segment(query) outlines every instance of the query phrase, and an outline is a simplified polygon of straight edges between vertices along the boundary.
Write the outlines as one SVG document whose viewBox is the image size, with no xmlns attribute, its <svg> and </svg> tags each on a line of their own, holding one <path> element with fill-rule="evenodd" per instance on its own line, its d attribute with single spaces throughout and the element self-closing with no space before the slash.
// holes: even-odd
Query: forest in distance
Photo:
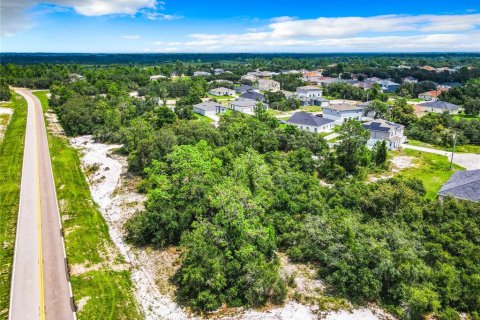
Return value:
<svg viewBox="0 0 480 320">
<path fill-rule="evenodd" d="M 448 198 L 443 201 L 426 197 L 427 189 L 419 179 L 400 176 L 374 182 L 367 181 L 368 174 L 387 172 L 389 152 L 383 142 L 367 149 L 369 133 L 358 121 L 348 121 L 337 128 L 338 142 L 332 148 L 321 135 L 283 123 L 265 108 L 258 106 L 253 116 L 231 111 L 221 115 L 217 126 L 196 116 L 193 109 L 222 78 L 239 84 L 241 75 L 257 70 L 324 69 L 324 75 L 339 77 L 357 74 L 396 79 L 412 75 L 420 80 L 416 85 L 403 85 L 394 93 L 383 93 L 375 86 L 367 91 L 337 82 L 324 86 L 324 94 L 334 98 L 373 102 L 370 108 L 383 118 L 404 125 L 408 135 L 422 142 L 445 148 L 452 146 L 451 132 L 457 132 L 457 145 L 480 145 L 480 60 L 478 54 L 197 54 L 24 54 L 2 53 L 0 100 L 10 99 L 8 85 L 50 90 L 49 106 L 55 113 L 68 136 L 93 135 L 97 141 L 122 144 L 119 152 L 128 157 L 128 171 L 141 179 L 137 190 L 147 195 L 144 211 L 136 213 L 126 224 L 126 239 L 131 245 L 161 248 L 174 245 L 182 248 L 181 266 L 171 280 L 177 286 L 178 301 L 196 312 L 211 312 L 225 305 L 255 307 L 284 303 L 290 280 L 281 277 L 278 252 L 285 253 L 292 261 L 313 264 L 319 277 L 328 285 L 328 295 L 347 299 L 357 305 L 376 303 L 400 319 L 424 319 L 427 315 L 440 320 L 459 319 L 466 314 L 471 320 L 480 318 L 480 204 Z M 462 85 L 441 95 L 444 100 L 465 105 L 473 120 L 432 113 L 418 118 L 407 101 L 437 83 L 458 82 Z M 264 93 L 271 108 L 278 111 L 296 110 L 300 104 L 280 93 Z M 292 90 L 306 84 L 295 76 L 283 75 L 273 76 L 283 87 Z M 473 66 L 454 73 L 436 73 L 417 68 L 426 64 L 437 67 Z M 232 73 L 193 78 L 194 71 L 222 68 Z M 71 73 L 82 74 L 84 81 L 71 81 Z M 166 107 L 167 99 L 177 101 L 174 109 Z M 391 68 L 403 64 L 413 65 L 412 69 Z M 156 81 L 148 78 L 159 74 L 167 78 Z M 187 76 L 173 80 L 172 74 Z M 142 99 L 130 95 L 135 90 Z"/>
</svg>

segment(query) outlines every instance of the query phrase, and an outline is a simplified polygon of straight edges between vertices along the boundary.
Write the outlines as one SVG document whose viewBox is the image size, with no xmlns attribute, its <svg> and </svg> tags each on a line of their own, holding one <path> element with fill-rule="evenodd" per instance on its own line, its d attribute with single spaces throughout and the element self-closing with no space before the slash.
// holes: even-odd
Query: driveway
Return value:
<svg viewBox="0 0 480 320">
<path fill-rule="evenodd" d="M 454 153 L 453 158 L 453 163 L 463 167 L 467 170 L 471 170 L 480 169 L 480 154 L 466 153 Z M 442 155 L 447 157 L 450 159 L 452 152 L 434 149 L 417 146 L 413 146 L 408 144 L 401 144 L 402 149 L 403 148 L 415 150 Z"/>
</svg>

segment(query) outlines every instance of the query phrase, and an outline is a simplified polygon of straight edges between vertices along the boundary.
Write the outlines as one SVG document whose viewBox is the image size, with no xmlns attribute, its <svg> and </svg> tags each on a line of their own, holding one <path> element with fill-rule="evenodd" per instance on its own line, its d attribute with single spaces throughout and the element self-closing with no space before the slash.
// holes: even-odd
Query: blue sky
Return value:
<svg viewBox="0 0 480 320">
<path fill-rule="evenodd" d="M 480 12 L 477 1 L 408 0 L 398 1 L 263 1 L 259 0 L 227 1 L 131 0 L 1 0 L 1 52 L 245 52 L 414 52 L 437 51 L 480 51 Z"/>
</svg>

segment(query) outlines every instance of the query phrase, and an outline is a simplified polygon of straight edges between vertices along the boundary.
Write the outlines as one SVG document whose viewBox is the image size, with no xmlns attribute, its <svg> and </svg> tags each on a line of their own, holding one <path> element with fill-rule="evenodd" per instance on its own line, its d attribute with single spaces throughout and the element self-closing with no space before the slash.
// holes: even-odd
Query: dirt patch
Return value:
<svg viewBox="0 0 480 320">
<path fill-rule="evenodd" d="M 62 138 L 65 134 L 63 129 L 60 123 L 59 122 L 57 115 L 50 109 L 45 112 L 45 117 L 47 120 L 47 130 L 55 136 L 62 136 Z"/>
<path fill-rule="evenodd" d="M 79 312 L 84 308 L 88 301 L 92 297 L 88 296 L 86 296 L 76 301 L 77 311 L 78 312 Z"/>
<path fill-rule="evenodd" d="M 405 169 L 410 167 L 414 167 L 416 165 L 415 162 L 416 158 L 415 157 L 407 156 L 394 156 L 390 161 L 390 171 L 380 175 L 370 175 L 367 179 L 368 182 L 376 182 L 376 181 L 389 179 L 394 177 L 394 174 L 399 172 Z"/>
<path fill-rule="evenodd" d="M 7 128 L 11 118 L 13 114 L 13 109 L 9 108 L 0 107 L 0 141 L 2 140 Z"/>
</svg>

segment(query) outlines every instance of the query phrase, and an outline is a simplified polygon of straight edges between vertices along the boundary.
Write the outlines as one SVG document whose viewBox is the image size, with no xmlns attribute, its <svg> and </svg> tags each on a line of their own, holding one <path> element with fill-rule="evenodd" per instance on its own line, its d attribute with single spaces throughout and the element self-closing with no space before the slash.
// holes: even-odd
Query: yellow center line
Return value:
<svg viewBox="0 0 480 320">
<path fill-rule="evenodd" d="M 38 245 L 39 266 L 40 298 L 40 320 L 45 320 L 45 307 L 44 286 L 43 263 L 42 225 L 41 220 L 41 214 L 40 191 L 39 164 L 39 155 L 37 127 L 37 123 L 36 108 L 32 98 L 33 104 L 34 125 L 35 149 L 35 161 L 36 171 L 37 205 L 37 215 L 38 223 L 37 227 Z"/>
</svg>

